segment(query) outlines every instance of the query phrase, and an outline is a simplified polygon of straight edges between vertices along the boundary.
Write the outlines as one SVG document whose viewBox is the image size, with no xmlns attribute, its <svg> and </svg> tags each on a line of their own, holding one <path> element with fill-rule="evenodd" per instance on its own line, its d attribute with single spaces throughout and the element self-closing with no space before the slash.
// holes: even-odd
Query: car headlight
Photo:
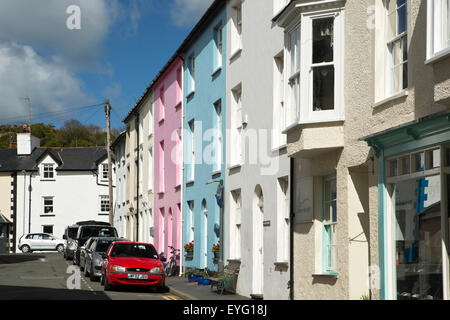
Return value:
<svg viewBox="0 0 450 320">
<path fill-rule="evenodd" d="M 112 271 L 119 272 L 126 272 L 126 268 L 123 267 L 119 265 L 113 265 L 112 267 Z"/>
<path fill-rule="evenodd" d="M 150 270 L 150 273 L 155 274 L 159 273 L 163 273 L 163 267 L 159 266 L 161 267 L 155 267 Z"/>
</svg>

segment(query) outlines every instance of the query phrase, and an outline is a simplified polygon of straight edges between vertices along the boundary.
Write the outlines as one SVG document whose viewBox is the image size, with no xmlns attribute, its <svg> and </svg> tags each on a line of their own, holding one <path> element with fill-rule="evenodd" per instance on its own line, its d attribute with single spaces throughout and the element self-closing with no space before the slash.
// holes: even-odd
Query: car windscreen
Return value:
<svg viewBox="0 0 450 320">
<path fill-rule="evenodd" d="M 68 238 L 74 239 L 74 237 L 75 239 L 77 234 L 78 228 L 79 227 L 70 227 L 72 228 L 68 228 Z"/>
<path fill-rule="evenodd" d="M 90 227 L 83 227 L 81 234 L 81 238 L 98 237 L 117 237 L 117 233 L 115 228 L 113 227 L 109 227 L 94 226 Z"/>
<path fill-rule="evenodd" d="M 113 246 L 110 256 L 113 257 L 128 257 L 149 258 L 157 259 L 159 258 L 155 248 L 151 245 L 143 244 L 118 243 Z"/>
<path fill-rule="evenodd" d="M 95 250 L 97 252 L 106 252 L 110 245 L 111 245 L 112 241 L 113 240 L 98 240 Z"/>
</svg>

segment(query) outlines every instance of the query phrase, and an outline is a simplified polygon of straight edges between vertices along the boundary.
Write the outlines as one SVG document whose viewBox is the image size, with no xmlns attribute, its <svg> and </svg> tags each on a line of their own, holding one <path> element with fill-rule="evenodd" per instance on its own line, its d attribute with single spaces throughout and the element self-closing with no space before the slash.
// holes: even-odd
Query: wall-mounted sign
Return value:
<svg viewBox="0 0 450 320">
<path fill-rule="evenodd" d="M 306 178 L 298 179 L 295 181 L 294 192 L 294 209 L 295 223 L 299 223 L 312 222 L 313 220 L 313 177 Z"/>
</svg>

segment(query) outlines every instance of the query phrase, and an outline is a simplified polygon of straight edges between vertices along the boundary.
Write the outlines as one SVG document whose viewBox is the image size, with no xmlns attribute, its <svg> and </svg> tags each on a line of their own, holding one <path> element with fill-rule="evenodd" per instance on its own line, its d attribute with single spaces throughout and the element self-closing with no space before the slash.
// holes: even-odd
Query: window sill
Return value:
<svg viewBox="0 0 450 320">
<path fill-rule="evenodd" d="M 46 182 L 47 181 L 48 182 L 53 181 L 53 182 L 57 180 L 55 179 L 42 179 L 39 181 Z"/>
<path fill-rule="evenodd" d="M 211 76 L 213 78 L 217 76 L 221 71 L 222 70 L 222 66 L 221 66 L 217 68 L 213 71 L 213 72 Z"/>
<path fill-rule="evenodd" d="M 284 145 L 276 146 L 272 146 L 271 152 L 273 153 L 281 151 L 287 148 L 287 144 L 282 144 Z"/>
<path fill-rule="evenodd" d="M 176 191 L 181 189 L 181 184 L 177 184 L 174 188 Z"/>
<path fill-rule="evenodd" d="M 242 51 L 242 48 L 237 49 L 233 54 L 232 52 L 230 59 L 228 60 L 233 61 L 239 57 Z"/>
<path fill-rule="evenodd" d="M 408 95 L 408 90 L 403 90 L 398 93 L 393 95 L 392 96 L 374 103 L 374 108 L 376 108 L 384 105 L 388 103 L 404 97 L 407 97 Z"/>
<path fill-rule="evenodd" d="M 186 186 L 189 186 L 194 184 L 194 180 L 191 180 L 186 182 Z"/>
<path fill-rule="evenodd" d="M 148 138 L 149 139 L 151 139 L 153 137 L 153 133 L 149 133 Z"/>
<path fill-rule="evenodd" d="M 163 118 L 159 120 L 158 123 L 160 125 L 162 125 L 163 124 L 165 119 Z"/>
<path fill-rule="evenodd" d="M 211 173 L 212 178 L 213 177 L 220 176 L 221 174 L 221 170 L 218 170 Z"/>
<path fill-rule="evenodd" d="M 430 58 L 425 61 L 426 66 L 427 65 L 435 63 L 450 56 L 450 47 L 449 47 L 435 54 Z"/>
<path fill-rule="evenodd" d="M 97 215 L 102 216 L 109 216 L 109 213 L 100 213 Z"/>
<path fill-rule="evenodd" d="M 40 217 L 54 217 L 57 215 L 53 214 L 41 214 Z"/>
<path fill-rule="evenodd" d="M 314 274 L 311 276 L 316 277 L 330 277 L 337 278 L 339 274 L 336 272 L 325 272 L 327 273 Z"/>
<path fill-rule="evenodd" d="M 242 164 L 236 164 L 228 166 L 228 168 L 226 169 L 231 170 L 239 168 L 243 167 L 242 166 Z"/>
<path fill-rule="evenodd" d="M 181 109 L 182 105 L 182 101 L 180 101 L 175 105 L 174 109 L 175 107 L 175 110 Z"/>
<path fill-rule="evenodd" d="M 194 95 L 195 94 L 195 90 L 192 91 L 186 95 L 186 99 L 188 100 L 192 98 Z"/>
</svg>

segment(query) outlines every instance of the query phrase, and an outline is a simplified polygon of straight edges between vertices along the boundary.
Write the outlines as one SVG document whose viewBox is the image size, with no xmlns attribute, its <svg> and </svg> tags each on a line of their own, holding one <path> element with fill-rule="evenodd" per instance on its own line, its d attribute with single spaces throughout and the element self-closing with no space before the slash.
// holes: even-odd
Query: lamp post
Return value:
<svg viewBox="0 0 450 320">
<path fill-rule="evenodd" d="M 223 179 L 219 179 L 221 180 L 208 180 L 205 184 L 219 183 L 219 184 L 216 195 L 217 204 L 219 205 L 220 211 L 219 224 L 220 222 L 219 231 L 219 235 L 220 247 L 219 251 L 218 272 L 222 272 L 224 267 L 223 264 L 223 222 L 224 216 L 223 211 L 224 207 L 223 200 Z"/>
</svg>

